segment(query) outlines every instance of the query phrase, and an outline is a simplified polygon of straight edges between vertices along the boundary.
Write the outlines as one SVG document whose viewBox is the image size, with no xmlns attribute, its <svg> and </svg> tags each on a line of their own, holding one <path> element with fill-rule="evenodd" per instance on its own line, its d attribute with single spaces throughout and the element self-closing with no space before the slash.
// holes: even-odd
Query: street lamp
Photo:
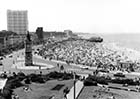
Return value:
<svg viewBox="0 0 140 99">
<path fill-rule="evenodd" d="M 76 85 L 75 87 L 76 80 L 76 76 L 75 78 L 76 75 L 74 71 L 73 73 L 74 85 L 74 99 L 76 99 Z"/>
<path fill-rule="evenodd" d="M 3 73 L 4 71 L 4 64 L 3 66 Z"/>
</svg>

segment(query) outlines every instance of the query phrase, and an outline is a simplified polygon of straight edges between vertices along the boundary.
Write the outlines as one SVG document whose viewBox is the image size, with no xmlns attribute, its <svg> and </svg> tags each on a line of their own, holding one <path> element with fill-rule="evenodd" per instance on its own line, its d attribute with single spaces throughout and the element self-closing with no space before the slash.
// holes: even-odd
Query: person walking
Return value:
<svg viewBox="0 0 140 99">
<path fill-rule="evenodd" d="M 67 95 L 68 94 L 64 93 L 64 99 L 67 99 Z"/>
<path fill-rule="evenodd" d="M 67 86 L 63 91 L 64 95 L 64 99 L 67 99 L 67 95 L 69 92 L 69 90 Z"/>
</svg>

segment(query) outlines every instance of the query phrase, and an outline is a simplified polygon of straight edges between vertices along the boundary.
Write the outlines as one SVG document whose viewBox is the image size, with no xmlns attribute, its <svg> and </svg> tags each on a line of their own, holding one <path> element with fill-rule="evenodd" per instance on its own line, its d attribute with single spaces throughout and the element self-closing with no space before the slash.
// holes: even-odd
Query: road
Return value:
<svg viewBox="0 0 140 99">
<path fill-rule="evenodd" d="M 41 70 L 44 73 L 45 73 L 55 70 L 59 70 L 58 66 L 57 68 L 57 63 L 59 63 L 61 67 L 61 65 L 63 65 L 65 70 L 65 71 L 69 72 L 73 71 L 77 73 L 78 74 L 92 74 L 94 70 L 95 72 L 96 68 L 86 69 L 82 69 L 81 67 L 83 66 L 78 66 L 74 64 L 71 64 L 69 65 L 64 62 L 52 60 L 52 61 L 46 59 L 38 58 L 40 57 L 35 57 L 35 56 L 34 54 L 33 61 L 36 62 L 45 63 L 55 66 L 53 69 L 47 70 Z M 2 60 L 3 66 L 0 67 L 0 70 L 1 72 L 4 71 L 10 72 L 9 71 L 13 72 L 17 72 L 22 71 L 14 68 L 12 68 L 13 62 L 17 62 L 17 57 L 24 58 L 25 54 L 24 55 L 25 49 L 21 49 L 23 50 L 15 51 L 11 54 L 6 56 L 7 57 Z M 125 77 L 132 78 L 139 77 L 140 75 L 140 73 L 129 73 L 125 75 L 127 76 Z M 24 71 L 26 73 L 37 72 L 34 70 L 21 70 Z M 33 49 L 36 49 L 34 51 L 40 47 L 42 46 L 40 45 L 36 46 L 34 46 Z M 112 77 L 113 77 L 113 74 L 115 73 L 111 72 L 107 74 Z M 36 70 L 39 72 L 40 70 Z M 11 56 L 13 57 L 8 57 Z"/>
</svg>

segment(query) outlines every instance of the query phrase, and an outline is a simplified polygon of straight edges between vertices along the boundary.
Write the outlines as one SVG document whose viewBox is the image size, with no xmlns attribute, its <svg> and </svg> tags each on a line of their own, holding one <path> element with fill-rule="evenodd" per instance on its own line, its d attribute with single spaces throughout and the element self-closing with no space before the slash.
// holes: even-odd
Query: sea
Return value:
<svg viewBox="0 0 140 99">
<path fill-rule="evenodd" d="M 123 33 L 109 34 L 106 33 L 106 34 L 101 33 L 103 34 L 98 33 L 100 34 L 83 34 L 81 35 L 87 38 L 94 36 L 97 36 L 102 37 L 104 42 L 107 43 L 114 43 L 118 46 L 132 49 L 140 52 L 140 34 L 138 33 L 128 33 L 130 34 L 126 33 Z"/>
</svg>

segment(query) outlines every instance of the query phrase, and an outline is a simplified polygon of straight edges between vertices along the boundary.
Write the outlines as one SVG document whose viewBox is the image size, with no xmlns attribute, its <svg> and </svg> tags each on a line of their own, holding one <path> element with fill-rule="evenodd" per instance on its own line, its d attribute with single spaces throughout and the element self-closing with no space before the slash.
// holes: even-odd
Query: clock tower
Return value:
<svg viewBox="0 0 140 99">
<path fill-rule="evenodd" d="M 28 30 L 27 33 L 25 43 L 25 66 L 32 66 L 33 65 L 32 52 L 32 43 L 31 38 Z"/>
</svg>

